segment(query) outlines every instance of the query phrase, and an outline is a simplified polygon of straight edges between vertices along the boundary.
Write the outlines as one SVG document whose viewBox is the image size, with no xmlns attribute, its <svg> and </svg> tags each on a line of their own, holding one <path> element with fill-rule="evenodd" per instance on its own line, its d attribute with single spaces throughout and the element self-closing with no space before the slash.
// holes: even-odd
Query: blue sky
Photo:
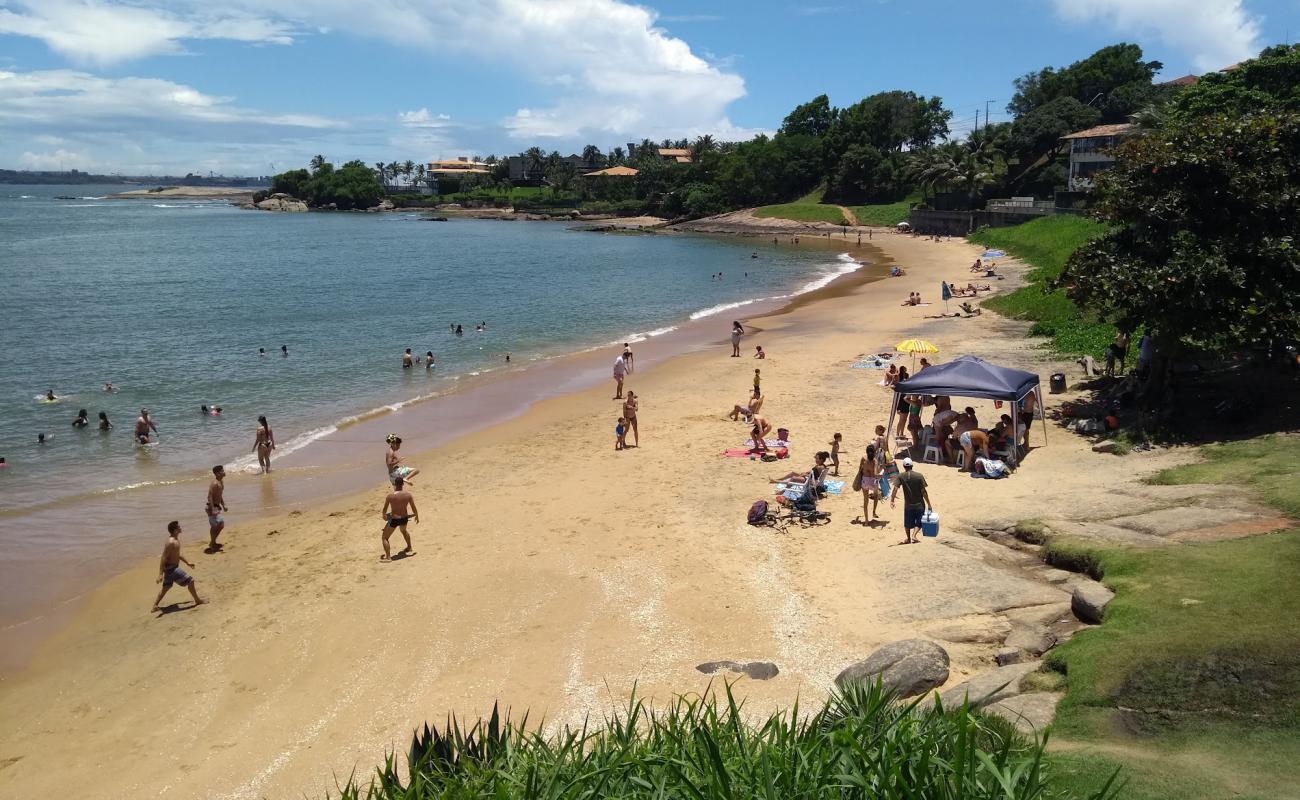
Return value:
<svg viewBox="0 0 1300 800">
<path fill-rule="evenodd" d="M 804 3 L 567 0 L 0 0 L 0 167 L 137 172 L 258 174 L 300 165 L 318 151 L 333 160 L 424 160 L 470 154 L 515 153 L 533 145 L 570 152 L 589 142 L 606 148 L 632 140 L 710 134 L 736 140 L 774 129 L 793 106 L 823 92 L 843 106 L 872 93 L 897 88 L 941 96 L 954 112 L 954 134 L 968 130 L 986 107 L 1003 120 L 1014 77 L 1048 65 L 1063 66 L 1115 41 L 1136 41 L 1170 78 L 1214 69 L 1252 55 L 1263 46 L 1300 37 L 1300 0 L 859 0 Z"/>
</svg>

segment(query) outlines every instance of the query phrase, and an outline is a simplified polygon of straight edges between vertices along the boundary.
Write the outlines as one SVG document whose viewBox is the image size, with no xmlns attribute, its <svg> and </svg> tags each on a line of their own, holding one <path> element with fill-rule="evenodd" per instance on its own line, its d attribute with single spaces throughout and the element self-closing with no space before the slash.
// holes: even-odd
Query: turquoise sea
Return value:
<svg viewBox="0 0 1300 800">
<path fill-rule="evenodd" d="M 687 235 L 609 235 L 577 230 L 565 223 L 464 220 L 429 222 L 412 213 L 275 214 L 245 210 L 220 202 L 103 199 L 123 186 L 0 186 L 0 429 L 0 547 L 23 533 L 5 524 L 26 508 L 73 496 L 89 496 L 199 473 L 218 461 L 237 472 L 249 468 L 255 418 L 265 413 L 276 432 L 280 458 L 334 429 L 342 420 L 444 391 L 466 376 L 530 364 L 559 354 L 662 334 L 689 319 L 717 315 L 720 340 L 748 302 L 804 292 L 859 266 L 846 255 Z M 158 444 L 144 449 L 132 443 L 131 426 L 140 408 L 148 407 L 161 431 Z M 435 354 L 437 369 L 402 370 L 399 359 L 405 347 Z M 82 407 L 88 411 L 92 427 L 76 431 L 70 423 Z M 115 427 L 103 434 L 92 423 L 103 410 Z M 202 404 L 222 406 L 221 417 L 201 416 Z M 63 399 L 53 404 L 37 401 L 49 389 Z M 460 338 L 448 330 L 452 323 L 464 326 Z"/>
</svg>

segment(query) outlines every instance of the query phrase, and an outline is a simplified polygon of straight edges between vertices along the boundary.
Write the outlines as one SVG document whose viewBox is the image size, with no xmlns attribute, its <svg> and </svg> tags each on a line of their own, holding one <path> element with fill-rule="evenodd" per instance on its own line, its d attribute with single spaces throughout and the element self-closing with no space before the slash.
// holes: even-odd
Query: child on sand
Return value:
<svg viewBox="0 0 1300 800">
<path fill-rule="evenodd" d="M 761 393 L 761 370 L 757 368 L 754 370 L 753 387 L 755 393 Z"/>
<path fill-rule="evenodd" d="M 766 359 L 766 354 L 763 350 L 762 345 L 757 345 L 755 354 L 753 358 L 760 359 Z"/>
<path fill-rule="evenodd" d="M 616 436 L 615 451 L 626 449 L 625 438 L 627 427 L 627 420 L 623 417 L 619 417 L 615 430 Z"/>
<path fill-rule="evenodd" d="M 829 443 L 831 447 L 830 453 L 830 457 L 834 470 L 833 475 L 839 477 L 839 455 L 842 442 L 842 434 L 838 432 L 834 433 L 832 441 Z"/>
</svg>

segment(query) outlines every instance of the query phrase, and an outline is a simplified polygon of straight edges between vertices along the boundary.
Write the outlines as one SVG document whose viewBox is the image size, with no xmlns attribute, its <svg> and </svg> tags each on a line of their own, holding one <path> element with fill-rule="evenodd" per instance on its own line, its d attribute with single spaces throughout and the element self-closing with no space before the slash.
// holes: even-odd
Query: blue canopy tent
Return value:
<svg viewBox="0 0 1300 800">
<path fill-rule="evenodd" d="M 971 397 L 1006 401 L 1019 404 L 1030 392 L 1034 392 L 1035 410 L 1041 408 L 1041 382 L 1038 375 L 1022 370 L 999 366 L 970 355 L 964 355 L 945 363 L 928 367 L 906 380 L 895 384 L 895 394 L 914 395 Z M 1019 413 L 1012 413 L 1014 441 L 1018 443 L 1021 423 Z M 886 431 L 892 431 L 898 404 L 894 402 Z M 1046 440 L 1046 421 L 1044 417 L 1044 436 Z"/>
</svg>

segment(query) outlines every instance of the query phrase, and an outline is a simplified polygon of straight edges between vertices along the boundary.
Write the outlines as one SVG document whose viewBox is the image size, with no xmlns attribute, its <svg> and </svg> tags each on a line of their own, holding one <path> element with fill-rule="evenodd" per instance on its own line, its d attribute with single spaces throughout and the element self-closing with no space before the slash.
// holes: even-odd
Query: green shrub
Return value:
<svg viewBox="0 0 1300 800">
<path fill-rule="evenodd" d="M 342 798 L 369 800 L 478 797 L 517 798 L 772 798 L 984 800 L 1027 800 L 1086 796 L 1053 793 L 1042 759 L 1044 743 L 1026 741 L 1007 721 L 962 708 L 946 709 L 926 701 L 898 703 L 876 685 L 855 684 L 830 699 L 814 715 L 801 714 L 798 706 L 760 722 L 749 720 L 727 686 L 723 697 L 711 692 L 703 698 L 679 698 L 665 709 L 653 709 L 634 697 L 626 710 L 597 729 L 569 729 L 549 738 L 494 710 L 490 719 L 463 728 L 453 717 L 442 729 L 426 726 L 414 736 L 403 770 L 391 754 L 367 786 L 351 781 L 341 790 Z M 1087 798 L 1115 797 L 1113 781 Z"/>
</svg>

